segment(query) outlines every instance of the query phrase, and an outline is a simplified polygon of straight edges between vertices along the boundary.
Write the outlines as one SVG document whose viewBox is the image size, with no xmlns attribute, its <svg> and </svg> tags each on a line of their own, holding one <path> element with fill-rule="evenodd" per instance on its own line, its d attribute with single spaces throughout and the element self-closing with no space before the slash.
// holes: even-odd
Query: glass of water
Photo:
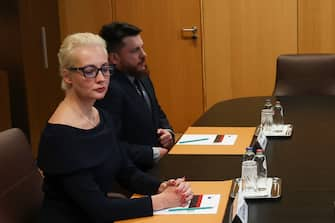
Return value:
<svg viewBox="0 0 335 223">
<path fill-rule="evenodd" d="M 257 165 L 256 161 L 252 160 L 250 160 L 242 162 L 242 171 L 241 175 L 242 183 L 242 191 L 245 192 L 256 192 L 257 190 Z"/>
<path fill-rule="evenodd" d="M 269 109 L 263 109 L 261 112 L 261 125 L 263 129 L 263 130 L 267 131 L 271 131 L 271 130 L 273 123 L 273 111 Z"/>
</svg>

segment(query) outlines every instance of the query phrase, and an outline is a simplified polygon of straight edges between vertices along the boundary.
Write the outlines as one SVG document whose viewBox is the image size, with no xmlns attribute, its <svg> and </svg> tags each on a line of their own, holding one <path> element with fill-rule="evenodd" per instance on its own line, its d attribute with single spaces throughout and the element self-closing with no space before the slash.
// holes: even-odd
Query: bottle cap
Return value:
<svg viewBox="0 0 335 223">
<path fill-rule="evenodd" d="M 256 154 L 263 154 L 263 150 L 261 149 L 257 149 L 256 152 Z"/>
<path fill-rule="evenodd" d="M 272 107 L 271 99 L 267 99 L 265 100 L 264 109 L 271 109 Z"/>
<path fill-rule="evenodd" d="M 247 147 L 246 150 L 248 151 L 252 150 L 253 152 L 253 147 Z"/>
</svg>

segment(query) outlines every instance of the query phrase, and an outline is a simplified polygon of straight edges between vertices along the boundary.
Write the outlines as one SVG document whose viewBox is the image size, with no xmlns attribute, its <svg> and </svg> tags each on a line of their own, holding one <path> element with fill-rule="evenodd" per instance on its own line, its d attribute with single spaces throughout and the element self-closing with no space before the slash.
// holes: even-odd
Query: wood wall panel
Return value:
<svg viewBox="0 0 335 223">
<path fill-rule="evenodd" d="M 248 96 L 267 95 L 271 95 L 274 87 L 275 75 L 276 59 L 279 54 L 292 53 L 297 53 L 297 0 L 252 0 L 203 0 L 204 25 L 204 53 L 205 75 L 207 99 L 207 108 L 219 101 L 232 98 Z"/>
<path fill-rule="evenodd" d="M 300 53 L 335 53 L 335 0 L 299 0 L 299 18 L 298 16 L 299 24 L 299 44 L 298 48 Z"/>
<path fill-rule="evenodd" d="M 100 0 L 96 1 L 90 0 L 58 0 L 59 8 L 60 23 L 61 35 L 61 39 L 65 38 L 68 34 L 79 32 L 89 32 L 98 33 L 102 25 L 108 23 L 112 21 L 112 4 L 111 0 Z"/>
</svg>

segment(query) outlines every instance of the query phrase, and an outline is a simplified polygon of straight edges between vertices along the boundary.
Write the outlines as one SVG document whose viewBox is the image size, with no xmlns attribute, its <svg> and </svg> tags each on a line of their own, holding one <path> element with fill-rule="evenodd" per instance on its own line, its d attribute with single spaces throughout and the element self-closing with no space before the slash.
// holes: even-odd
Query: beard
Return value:
<svg viewBox="0 0 335 223">
<path fill-rule="evenodd" d="M 125 66 L 122 70 L 128 74 L 128 75 L 133 76 L 136 78 L 141 78 L 145 76 L 148 76 L 149 74 L 149 70 L 147 65 L 144 66 L 146 67 L 143 70 L 139 70 L 137 67 L 133 66 Z"/>
</svg>

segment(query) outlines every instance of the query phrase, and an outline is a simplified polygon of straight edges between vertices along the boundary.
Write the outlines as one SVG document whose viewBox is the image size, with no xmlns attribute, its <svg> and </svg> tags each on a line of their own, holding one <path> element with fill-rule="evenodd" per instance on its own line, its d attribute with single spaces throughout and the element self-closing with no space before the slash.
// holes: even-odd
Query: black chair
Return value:
<svg viewBox="0 0 335 223">
<path fill-rule="evenodd" d="M 42 177 L 35 163 L 30 146 L 23 132 L 20 129 L 14 128 L 0 132 L 0 222 L 5 223 L 31 223 L 36 222 L 36 217 L 42 203 L 43 195 L 41 186 L 42 184 Z"/>
<path fill-rule="evenodd" d="M 278 96 L 310 95 L 335 95 L 335 54 L 301 54 L 299 55 L 280 55 L 277 59 L 276 81 L 273 96 Z"/>
</svg>

